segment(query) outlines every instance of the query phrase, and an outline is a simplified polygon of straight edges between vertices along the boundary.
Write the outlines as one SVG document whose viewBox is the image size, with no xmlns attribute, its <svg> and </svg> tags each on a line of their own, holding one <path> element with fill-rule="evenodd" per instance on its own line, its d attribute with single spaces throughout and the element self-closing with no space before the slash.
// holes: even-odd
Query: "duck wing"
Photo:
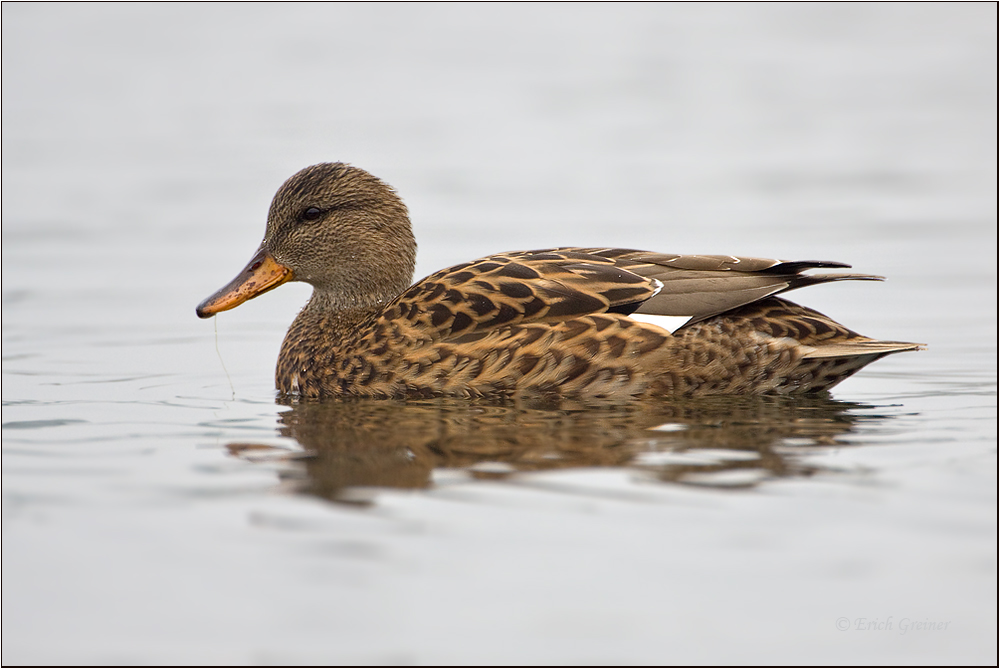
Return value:
<svg viewBox="0 0 1000 669">
<path fill-rule="evenodd" d="M 841 263 L 821 261 L 785 261 L 744 257 L 664 254 L 628 249 L 562 247 L 558 248 L 497 254 L 444 269 L 421 280 L 387 306 L 382 315 L 390 320 L 405 319 L 434 339 L 470 334 L 518 324 L 563 322 L 581 316 L 604 313 L 681 316 L 689 318 L 688 324 L 803 286 L 845 279 L 882 280 L 877 276 L 853 274 L 802 274 L 807 269 L 850 267 Z"/>
<path fill-rule="evenodd" d="M 439 337 L 491 330 L 524 323 L 556 323 L 585 315 L 609 312 L 630 313 L 655 294 L 662 284 L 654 278 L 643 276 L 622 267 L 613 259 L 567 249 L 497 254 L 442 270 L 418 282 L 386 307 L 382 314 L 392 320 L 402 317 Z"/>
<path fill-rule="evenodd" d="M 881 276 L 847 273 L 803 274 L 808 269 L 851 268 L 848 264 L 829 261 L 793 261 L 724 255 L 687 255 L 654 253 L 628 249 L 607 249 L 587 248 L 574 251 L 614 260 L 618 268 L 659 281 L 664 285 L 655 295 L 636 306 L 635 312 L 640 314 L 688 317 L 691 324 L 774 295 L 810 285 L 845 280 L 885 280 Z"/>
</svg>

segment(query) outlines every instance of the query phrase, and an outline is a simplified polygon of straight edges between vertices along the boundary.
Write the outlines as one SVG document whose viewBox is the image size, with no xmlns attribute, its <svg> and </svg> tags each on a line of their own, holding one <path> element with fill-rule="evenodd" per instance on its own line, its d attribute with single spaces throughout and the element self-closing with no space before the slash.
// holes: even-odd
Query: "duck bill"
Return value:
<svg viewBox="0 0 1000 669">
<path fill-rule="evenodd" d="M 229 310 L 286 282 L 292 280 L 293 276 L 292 270 L 279 263 L 262 248 L 257 253 L 243 270 L 229 283 L 198 305 L 196 312 L 200 318 L 207 318 L 223 311 Z"/>
</svg>

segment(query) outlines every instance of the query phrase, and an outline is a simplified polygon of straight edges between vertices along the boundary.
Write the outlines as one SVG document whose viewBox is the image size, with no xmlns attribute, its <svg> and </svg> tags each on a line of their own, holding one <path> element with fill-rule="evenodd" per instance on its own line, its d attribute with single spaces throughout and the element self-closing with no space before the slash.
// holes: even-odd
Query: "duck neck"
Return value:
<svg viewBox="0 0 1000 669">
<path fill-rule="evenodd" d="M 312 295 L 300 314 L 307 312 L 319 315 L 358 313 L 380 309 L 382 305 L 403 291 L 385 291 L 385 294 L 377 294 L 373 291 L 368 292 L 358 291 L 349 295 L 342 290 L 327 290 L 319 286 L 315 286 Z"/>
<path fill-rule="evenodd" d="M 349 343 L 359 332 L 365 323 L 373 318 L 380 310 L 380 305 L 340 308 L 331 303 L 321 291 L 315 290 L 312 297 L 292 323 L 283 341 L 276 371 L 276 387 L 283 394 L 317 397 L 329 393 L 329 389 L 321 387 L 322 378 L 334 383 L 344 351 L 352 349 Z"/>
</svg>

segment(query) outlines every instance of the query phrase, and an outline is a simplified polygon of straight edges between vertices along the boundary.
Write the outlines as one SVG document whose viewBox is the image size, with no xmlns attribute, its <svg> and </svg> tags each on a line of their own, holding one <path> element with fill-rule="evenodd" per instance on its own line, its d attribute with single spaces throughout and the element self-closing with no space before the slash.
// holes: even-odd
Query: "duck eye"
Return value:
<svg viewBox="0 0 1000 669">
<path fill-rule="evenodd" d="M 303 211 L 301 215 L 301 219 L 307 221 L 315 221 L 319 219 L 322 215 L 322 211 L 318 208 L 314 207 L 309 207 Z"/>
</svg>

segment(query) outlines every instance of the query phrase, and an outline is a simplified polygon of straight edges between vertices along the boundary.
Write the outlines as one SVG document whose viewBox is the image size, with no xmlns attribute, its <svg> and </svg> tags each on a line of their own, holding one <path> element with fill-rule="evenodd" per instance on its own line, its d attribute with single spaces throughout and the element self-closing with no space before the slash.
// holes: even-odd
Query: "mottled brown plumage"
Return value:
<svg viewBox="0 0 1000 669">
<path fill-rule="evenodd" d="M 682 256 L 623 249 L 563 248 L 498 254 L 442 270 L 411 286 L 416 249 L 405 206 L 390 187 L 358 168 L 336 163 L 308 167 L 290 178 L 273 198 L 264 241 L 254 259 L 238 277 L 199 306 L 198 316 L 211 316 L 292 279 L 312 283 L 315 293 L 288 330 L 277 362 L 276 383 L 281 393 L 311 398 L 343 396 L 390 397 L 470 396 L 500 397 L 526 393 L 572 397 L 626 397 L 810 392 L 828 389 L 865 365 L 889 353 L 920 348 L 918 344 L 879 341 L 863 337 L 819 313 L 774 295 L 807 285 L 845 279 L 880 280 L 875 276 L 851 274 L 802 274 L 809 269 L 849 267 L 840 263 L 813 261 L 794 262 L 726 256 Z M 688 322 L 674 331 L 635 319 L 635 315 L 685 316 Z"/>
</svg>

